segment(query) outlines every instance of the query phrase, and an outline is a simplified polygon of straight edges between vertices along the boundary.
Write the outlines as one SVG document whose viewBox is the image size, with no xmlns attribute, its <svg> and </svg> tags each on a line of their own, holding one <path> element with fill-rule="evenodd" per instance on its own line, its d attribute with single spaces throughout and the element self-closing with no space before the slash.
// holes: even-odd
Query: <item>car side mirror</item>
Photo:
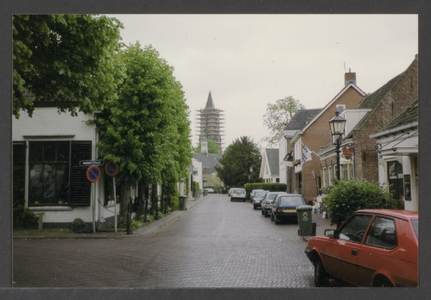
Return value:
<svg viewBox="0 0 431 300">
<path fill-rule="evenodd" d="M 324 236 L 331 238 L 337 239 L 338 237 L 339 239 L 339 231 L 334 229 L 326 229 L 324 232 Z"/>
</svg>

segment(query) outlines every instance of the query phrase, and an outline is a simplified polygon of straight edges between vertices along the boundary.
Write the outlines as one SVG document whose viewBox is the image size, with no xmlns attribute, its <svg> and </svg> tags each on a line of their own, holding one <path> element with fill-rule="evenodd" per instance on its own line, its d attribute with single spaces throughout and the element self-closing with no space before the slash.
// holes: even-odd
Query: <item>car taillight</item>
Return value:
<svg viewBox="0 0 431 300">
<path fill-rule="evenodd" d="M 282 209 L 278 209 L 277 212 L 282 212 Z"/>
</svg>

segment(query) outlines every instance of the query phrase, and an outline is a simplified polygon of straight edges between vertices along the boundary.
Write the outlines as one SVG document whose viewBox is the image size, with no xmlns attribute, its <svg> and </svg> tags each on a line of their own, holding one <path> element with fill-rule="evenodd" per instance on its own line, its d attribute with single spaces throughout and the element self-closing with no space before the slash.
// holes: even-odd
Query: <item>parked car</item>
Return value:
<svg viewBox="0 0 431 300">
<path fill-rule="evenodd" d="M 262 200 L 261 205 L 262 215 L 264 215 L 266 217 L 270 216 L 271 208 L 272 201 L 273 201 L 275 197 L 279 194 L 288 194 L 284 192 L 269 192 L 269 193 L 265 195 L 264 199 Z"/>
<path fill-rule="evenodd" d="M 282 221 L 293 220 L 297 222 L 297 207 L 302 205 L 306 205 L 306 202 L 301 194 L 281 194 L 276 196 L 271 205 L 271 220 L 278 224 Z"/>
<path fill-rule="evenodd" d="M 231 201 L 233 201 L 233 199 L 240 199 L 244 201 L 246 201 L 246 193 L 245 189 L 241 188 L 234 188 L 232 191 L 230 198 Z"/>
<path fill-rule="evenodd" d="M 208 193 L 214 193 L 215 192 L 213 188 L 205 188 L 205 191 L 206 189 Z"/>
<path fill-rule="evenodd" d="M 418 212 L 395 210 L 363 209 L 357 212 L 336 230 L 325 230 L 324 236 L 311 237 L 304 252 L 315 267 L 314 280 L 316 286 L 325 286 L 330 278 L 341 280 L 357 286 L 392 287 L 418 287 Z"/>
<path fill-rule="evenodd" d="M 261 208 L 261 203 L 263 200 L 266 194 L 270 192 L 268 191 L 260 191 L 256 192 L 253 198 L 252 204 L 253 202 L 253 207 L 256 211 L 257 208 Z"/>
<path fill-rule="evenodd" d="M 251 191 L 250 196 L 250 201 L 253 201 L 253 198 L 256 193 L 260 191 L 263 191 L 263 189 L 255 189 Z"/>
</svg>

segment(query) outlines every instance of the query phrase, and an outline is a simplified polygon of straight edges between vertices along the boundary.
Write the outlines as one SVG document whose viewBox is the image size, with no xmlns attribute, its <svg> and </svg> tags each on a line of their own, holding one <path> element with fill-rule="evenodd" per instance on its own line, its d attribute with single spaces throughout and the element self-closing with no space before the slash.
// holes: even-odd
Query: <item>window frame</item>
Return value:
<svg viewBox="0 0 431 300">
<path fill-rule="evenodd" d="M 372 247 L 387 249 L 393 249 L 397 247 L 398 246 L 397 229 L 395 219 L 387 216 L 376 216 L 373 220 L 371 224 L 364 242 L 364 246 L 365 245 Z M 377 220 L 383 220 L 381 219 L 387 220 L 392 222 L 393 227 L 395 239 L 395 244 L 387 246 L 383 244 L 378 244 L 379 242 L 383 243 L 385 242 L 381 240 L 381 235 L 385 234 L 386 227 L 382 228 L 380 233 L 379 231 L 380 236 L 378 238 L 377 235 L 372 236 L 371 234 L 375 232 L 375 228 L 379 228 L 378 227 L 373 225 L 379 221 Z M 376 243 L 372 243 L 368 241 L 372 239 L 377 242 Z"/>
<path fill-rule="evenodd" d="M 22 158 L 25 162 L 25 174 L 22 186 L 17 186 L 16 188 L 24 189 L 25 206 L 33 210 L 42 209 L 53 209 L 53 208 L 61 210 L 68 209 L 75 207 L 87 207 L 91 205 L 91 183 L 86 177 L 86 173 L 87 167 L 80 165 L 79 161 L 92 159 L 93 148 L 91 140 L 75 140 L 68 137 L 54 138 L 46 137 L 42 138 L 38 137 L 34 137 L 24 136 L 25 140 L 23 141 L 13 141 L 14 145 L 25 145 L 25 151 L 22 155 Z M 68 203 L 59 203 L 57 198 L 55 203 L 46 204 L 33 204 L 30 200 L 29 190 L 30 186 L 30 143 L 34 142 L 69 142 L 69 174 L 68 178 L 69 190 Z M 14 171 L 19 169 L 17 169 L 14 164 Z M 14 190 L 15 188 L 15 181 L 14 183 Z"/>
</svg>

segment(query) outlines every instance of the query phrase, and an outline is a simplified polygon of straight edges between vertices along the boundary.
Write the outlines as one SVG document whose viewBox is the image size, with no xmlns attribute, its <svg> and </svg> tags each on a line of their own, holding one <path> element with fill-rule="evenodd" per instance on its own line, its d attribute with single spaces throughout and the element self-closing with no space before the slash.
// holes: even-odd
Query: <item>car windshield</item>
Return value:
<svg viewBox="0 0 431 300">
<path fill-rule="evenodd" d="M 245 190 L 241 189 L 235 189 L 233 192 L 233 193 L 238 194 L 245 194 Z"/>
<path fill-rule="evenodd" d="M 418 219 L 412 219 L 412 223 L 416 236 L 418 237 L 419 234 L 418 229 Z"/>
<path fill-rule="evenodd" d="M 283 196 L 281 197 L 279 202 L 280 206 L 296 206 L 304 204 L 304 203 L 301 197 L 293 197 L 287 196 Z"/>
</svg>

